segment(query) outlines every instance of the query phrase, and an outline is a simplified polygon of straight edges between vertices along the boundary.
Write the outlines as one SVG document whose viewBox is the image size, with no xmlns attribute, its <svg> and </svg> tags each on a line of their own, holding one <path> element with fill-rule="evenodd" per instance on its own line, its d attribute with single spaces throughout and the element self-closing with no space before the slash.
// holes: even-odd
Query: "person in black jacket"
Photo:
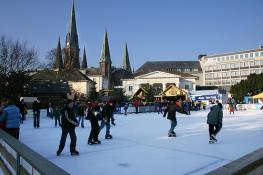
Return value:
<svg viewBox="0 0 263 175">
<path fill-rule="evenodd" d="M 87 114 L 88 119 L 90 120 L 91 128 L 90 134 L 88 140 L 88 144 L 91 145 L 96 144 L 100 144 L 101 142 L 102 141 L 98 140 L 99 130 L 99 125 L 98 121 L 100 117 L 100 116 L 104 115 L 102 113 L 102 111 L 100 111 L 100 107 L 97 102 L 93 102 L 91 105 L 91 103 L 88 105 Z"/>
<path fill-rule="evenodd" d="M 40 126 L 40 101 L 38 97 L 37 100 L 36 99 L 33 103 L 32 109 L 33 107 L 33 115 L 34 119 L 33 122 L 34 120 L 33 126 L 34 124 L 34 128 L 39 128 Z"/>
<path fill-rule="evenodd" d="M 66 139 L 69 132 L 69 134 L 71 139 L 70 148 L 71 155 L 79 155 L 79 153 L 76 149 L 76 141 L 77 139 L 75 131 L 75 127 L 78 126 L 78 122 L 73 111 L 73 102 L 75 101 L 69 100 L 67 101 L 67 105 L 62 111 L 62 122 L 61 126 L 62 130 L 62 134 L 61 136 L 59 148 L 57 151 L 57 156 L 59 156 L 63 150 L 65 145 Z"/>
<path fill-rule="evenodd" d="M 176 103 L 172 101 L 173 102 L 170 102 L 164 112 L 163 117 L 165 117 L 168 112 L 168 114 L 167 119 L 169 119 L 171 123 L 170 129 L 168 133 L 168 137 L 176 137 L 176 133 L 174 132 L 174 128 L 175 128 L 177 124 L 176 115 L 176 111 L 184 114 L 187 114 L 183 109 L 182 107 L 176 105 Z"/>
<path fill-rule="evenodd" d="M 101 121 L 100 128 L 100 132 L 104 127 L 106 124 L 106 130 L 105 139 L 112 139 L 112 135 L 110 133 L 110 121 L 113 116 L 114 108 L 115 107 L 111 104 L 109 103 L 111 102 L 107 102 L 104 106 L 103 108 L 103 112 L 104 116 L 102 120 Z"/>
</svg>

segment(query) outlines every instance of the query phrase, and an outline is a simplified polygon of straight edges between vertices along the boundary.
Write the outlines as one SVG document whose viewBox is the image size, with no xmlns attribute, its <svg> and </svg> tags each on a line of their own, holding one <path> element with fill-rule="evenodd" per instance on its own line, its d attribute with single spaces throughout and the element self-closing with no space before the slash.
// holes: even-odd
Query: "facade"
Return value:
<svg viewBox="0 0 263 175">
<path fill-rule="evenodd" d="M 231 85 L 233 85 L 247 78 L 251 74 L 260 74 L 263 70 L 263 47 L 261 46 L 260 48 L 251 50 L 236 52 L 219 54 L 215 55 L 203 55 L 199 57 L 200 64 L 203 70 L 203 85 L 214 86 L 218 86 L 223 88 L 229 90 Z"/>
<path fill-rule="evenodd" d="M 125 92 L 125 95 L 129 96 L 133 96 L 138 90 L 139 88 L 143 87 L 148 84 L 148 85 L 152 85 L 156 93 L 156 95 L 159 94 L 172 84 L 174 84 L 181 89 L 183 89 L 189 92 L 195 90 L 196 84 L 195 80 L 198 78 L 190 74 L 178 72 L 172 72 L 156 71 L 152 71 L 154 72 L 144 73 L 138 73 L 133 75 L 133 78 L 126 79 L 122 79 L 124 92 Z"/>
</svg>

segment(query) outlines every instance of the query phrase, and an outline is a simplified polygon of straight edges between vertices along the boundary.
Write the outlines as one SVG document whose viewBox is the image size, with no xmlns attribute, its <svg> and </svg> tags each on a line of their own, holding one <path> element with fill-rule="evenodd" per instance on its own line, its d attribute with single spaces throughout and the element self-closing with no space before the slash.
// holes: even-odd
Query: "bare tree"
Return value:
<svg viewBox="0 0 263 175">
<path fill-rule="evenodd" d="M 37 68 L 38 64 L 37 51 L 33 48 L 28 48 L 26 42 L 14 41 L 5 37 L 6 36 L 1 36 L 0 39 L 0 89 L 1 93 L 0 95 L 5 96 L 11 97 L 16 97 L 23 94 L 25 89 L 26 84 L 30 81 L 30 77 L 26 72 L 33 69 Z"/>
<path fill-rule="evenodd" d="M 57 65 L 55 65 L 56 59 L 56 51 L 57 49 L 55 48 L 50 50 L 49 50 L 46 55 L 45 58 L 47 62 L 45 65 L 46 68 L 53 68 Z M 65 56 L 64 52 L 62 51 L 62 60 L 64 60 Z M 63 50 L 65 49 L 61 49 Z"/>
</svg>

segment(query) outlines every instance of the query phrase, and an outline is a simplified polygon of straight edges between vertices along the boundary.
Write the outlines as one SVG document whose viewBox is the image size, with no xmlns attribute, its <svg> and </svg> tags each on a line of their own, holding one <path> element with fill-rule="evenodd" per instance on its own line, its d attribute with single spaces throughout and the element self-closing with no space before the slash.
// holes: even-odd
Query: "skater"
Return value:
<svg viewBox="0 0 263 175">
<path fill-rule="evenodd" d="M 58 157 L 60 155 L 64 148 L 66 140 L 68 133 L 70 136 L 71 141 L 70 144 L 70 149 L 71 155 L 79 155 L 79 153 L 76 149 L 76 143 L 77 139 L 75 131 L 75 127 L 79 126 L 78 125 L 78 122 L 73 111 L 73 100 L 69 100 L 67 101 L 67 105 L 62 111 L 62 123 L 61 127 L 62 129 L 62 133 L 60 141 L 59 148 L 56 153 Z"/>
<path fill-rule="evenodd" d="M 15 104 L 13 99 L 8 99 L 7 102 L 7 106 L 4 108 L 0 117 L 0 122 L 5 121 L 5 126 L 4 130 L 10 135 L 17 139 L 19 139 L 20 115 L 20 111 L 18 107 Z"/>
<path fill-rule="evenodd" d="M 61 119 L 60 121 L 61 115 L 61 108 L 60 110 L 59 106 L 56 106 L 53 112 L 53 115 L 55 119 L 55 127 L 57 127 L 57 125 L 61 126 Z"/>
<path fill-rule="evenodd" d="M 137 100 L 134 101 L 134 105 L 136 113 L 137 115 L 138 113 L 138 108 L 139 104 Z"/>
<path fill-rule="evenodd" d="M 124 115 L 127 115 L 128 105 L 129 107 L 128 103 L 125 103 L 124 108 Z"/>
<path fill-rule="evenodd" d="M 22 124 L 24 120 L 25 120 L 27 112 L 27 107 L 24 101 L 24 99 L 21 99 L 20 104 L 19 102 L 19 106 L 21 117 L 20 123 L 21 122 Z"/>
<path fill-rule="evenodd" d="M 77 112 L 78 120 L 78 124 L 82 123 L 81 124 L 81 127 L 84 128 L 84 118 L 85 108 L 83 104 L 81 103 L 80 102 L 77 106 Z"/>
<path fill-rule="evenodd" d="M 229 102 L 229 112 L 231 116 L 231 113 L 235 114 L 234 113 L 234 109 L 235 111 L 234 106 L 234 105 L 231 99 L 230 98 L 228 104 Z"/>
<path fill-rule="evenodd" d="M 112 139 L 112 135 L 110 133 L 110 121 L 112 117 L 113 113 L 113 105 L 112 107 L 108 101 L 103 107 L 102 112 L 103 116 L 103 120 L 102 118 L 100 126 L 100 132 L 104 127 L 106 124 L 106 130 L 105 139 Z"/>
<path fill-rule="evenodd" d="M 221 103 L 218 102 L 218 104 L 212 107 L 211 108 L 210 112 L 208 114 L 207 119 L 207 123 L 209 126 L 209 143 L 212 143 L 210 144 L 217 142 L 216 136 L 218 132 L 219 132 L 222 127 L 223 111 L 222 112 L 223 107 Z"/>
<path fill-rule="evenodd" d="M 40 101 L 38 96 L 37 101 L 36 99 L 33 103 L 33 108 L 32 106 L 33 110 L 33 118 L 34 116 L 33 122 L 34 128 L 39 128 L 40 126 Z"/>
<path fill-rule="evenodd" d="M 171 101 L 168 105 L 164 112 L 163 117 L 166 117 L 167 112 L 168 114 L 167 119 L 169 119 L 171 123 L 171 125 L 170 129 L 168 133 L 168 137 L 176 137 L 176 133 L 174 132 L 174 128 L 175 128 L 177 124 L 176 115 L 176 111 L 184 114 L 187 114 L 183 109 L 182 107 L 178 106 L 179 102 L 177 102 L 177 104 L 173 101 Z"/>
<path fill-rule="evenodd" d="M 88 144 L 91 145 L 96 144 L 100 144 L 101 142 L 102 141 L 98 140 L 99 130 L 99 125 L 98 121 L 100 113 L 100 109 L 99 105 L 95 102 L 91 103 L 93 104 L 89 103 L 87 108 L 86 111 L 86 118 L 88 118 L 90 120 L 91 128 L 90 134 L 88 140 Z"/>
</svg>

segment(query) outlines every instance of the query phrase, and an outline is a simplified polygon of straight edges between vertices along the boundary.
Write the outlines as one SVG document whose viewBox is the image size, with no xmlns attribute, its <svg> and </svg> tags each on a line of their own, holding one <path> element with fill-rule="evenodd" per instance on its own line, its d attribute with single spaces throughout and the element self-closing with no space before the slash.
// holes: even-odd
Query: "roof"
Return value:
<svg viewBox="0 0 263 175">
<path fill-rule="evenodd" d="M 101 70 L 100 72 L 100 68 L 96 68 L 92 67 L 91 68 L 87 68 L 86 71 L 87 71 L 86 74 L 89 75 L 102 75 Z"/>
<path fill-rule="evenodd" d="M 263 98 L 263 92 L 262 92 L 258 94 L 252 97 L 255 99 L 259 99 Z"/>
<path fill-rule="evenodd" d="M 50 70 L 46 69 L 47 70 L 40 70 L 38 71 L 32 76 L 33 80 L 43 80 L 60 81 L 60 80 L 67 81 L 88 81 L 93 82 L 92 80 L 87 77 L 87 76 L 82 73 L 77 69 L 63 69 L 59 71 L 54 70 Z"/>
<path fill-rule="evenodd" d="M 160 71 L 177 74 L 183 76 L 183 77 L 188 76 L 192 76 L 189 71 L 188 73 L 182 72 L 177 70 L 180 69 L 198 69 L 198 71 L 202 71 L 202 69 L 199 61 L 148 61 L 142 65 L 135 73 L 136 76 L 139 75 L 155 71 Z M 193 73 L 195 73 L 194 71 Z"/>
<path fill-rule="evenodd" d="M 198 77 L 191 74 L 182 72 L 174 71 L 161 70 L 161 72 L 164 72 L 172 74 L 178 75 L 182 77 Z M 136 72 L 133 74 L 131 78 L 133 78 L 141 75 L 146 74 L 153 72 L 156 72 L 157 70 L 153 71 L 145 72 L 144 71 Z"/>
<path fill-rule="evenodd" d="M 30 88 L 30 92 L 33 94 L 68 94 L 66 93 L 70 92 L 70 88 L 67 82 L 54 80 L 35 80 L 31 82 Z"/>
</svg>

